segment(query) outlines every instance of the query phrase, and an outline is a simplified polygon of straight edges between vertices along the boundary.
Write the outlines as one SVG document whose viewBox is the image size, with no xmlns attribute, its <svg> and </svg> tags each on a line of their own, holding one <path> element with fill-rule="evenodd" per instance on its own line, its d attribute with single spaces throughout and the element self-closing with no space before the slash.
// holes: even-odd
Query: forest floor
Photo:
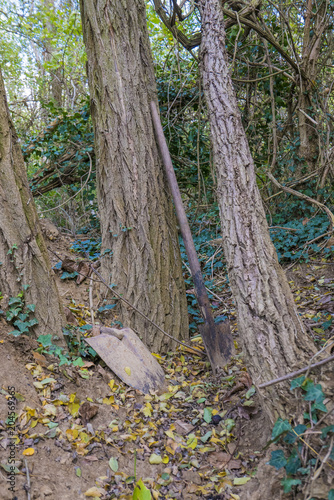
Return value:
<svg viewBox="0 0 334 500">
<path fill-rule="evenodd" d="M 45 352 L 37 341 L 27 336 L 7 336 L 13 327 L 0 319 L 0 499 L 71 500 L 90 498 L 117 498 L 132 499 L 136 483 L 142 479 L 154 499 L 190 499 L 197 498 L 231 500 L 257 497 L 261 482 L 270 480 L 274 499 L 281 498 L 281 473 L 264 463 L 269 451 L 264 448 L 270 436 L 270 429 L 263 415 L 240 349 L 234 307 L 227 289 L 221 308 L 229 315 L 236 346 L 236 354 L 226 370 L 226 375 L 217 379 L 212 376 L 205 360 L 182 348 L 165 356 L 156 356 L 166 373 L 167 385 L 166 392 L 145 395 L 124 385 L 98 358 L 94 362 L 83 359 L 83 365 L 59 365 L 59 361 Z M 311 336 L 320 342 L 331 335 L 332 329 L 322 327 L 334 313 L 334 265 L 311 263 L 296 266 L 287 273 L 297 305 Z M 89 280 L 77 285 L 73 279 L 62 280 L 58 271 L 57 281 L 69 321 L 81 325 L 90 323 Z M 8 459 L 13 448 L 6 421 L 8 412 L 8 387 L 15 387 L 17 418 L 15 424 L 16 445 L 14 451 L 16 467 L 14 496 L 8 489 Z M 75 259 L 79 256 L 69 250 L 74 238 L 52 235 L 47 245 L 62 258 Z M 101 303 L 100 290 L 94 289 L 94 311 Z M 109 326 L 111 312 L 99 317 L 99 323 Z M 53 266 L 60 259 L 50 252 Z M 196 337 L 192 344 L 202 348 L 200 340 Z M 142 492 L 138 499 L 151 498 Z M 259 463 L 258 480 L 254 479 Z"/>
</svg>

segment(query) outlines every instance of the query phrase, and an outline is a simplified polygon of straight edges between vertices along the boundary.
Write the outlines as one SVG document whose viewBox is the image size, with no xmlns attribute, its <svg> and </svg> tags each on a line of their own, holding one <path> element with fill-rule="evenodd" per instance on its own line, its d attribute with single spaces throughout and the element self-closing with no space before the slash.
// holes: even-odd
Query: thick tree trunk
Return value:
<svg viewBox="0 0 334 500">
<path fill-rule="evenodd" d="M 314 350 L 313 344 L 307 337 L 295 309 L 294 301 L 285 275 L 278 262 L 276 252 L 270 238 L 266 219 L 256 181 L 253 161 L 249 150 L 227 64 L 223 15 L 219 0 L 200 0 L 200 8 L 202 19 L 202 39 L 201 52 L 204 89 L 209 113 L 213 147 L 214 161 L 217 173 L 218 196 L 222 226 L 224 251 L 228 266 L 228 272 L 238 314 L 238 327 L 246 358 L 246 362 L 255 385 L 280 376 L 305 364 Z M 288 384 L 283 383 L 272 386 L 266 390 L 261 390 L 263 404 L 271 420 L 294 413 L 296 401 L 290 392 Z"/>
<path fill-rule="evenodd" d="M 156 88 L 146 22 L 145 4 L 143 0 L 107 0 L 97 3 L 93 0 L 81 0 L 81 8 L 84 37 L 88 58 L 88 73 L 95 138 L 97 161 L 98 198 L 102 231 L 102 250 L 112 249 L 112 255 L 106 254 L 102 261 L 103 273 L 107 280 L 116 285 L 119 292 L 145 314 L 178 339 L 186 339 L 188 334 L 188 322 L 186 300 L 176 225 L 170 194 L 161 165 L 153 131 L 149 105 L 151 100 L 157 101 Z M 148 346 L 154 350 L 163 351 L 170 347 L 170 341 L 128 307 L 120 304 L 120 319 L 125 326 L 130 326 L 140 333 Z"/>
<path fill-rule="evenodd" d="M 23 285 L 30 285 L 24 295 L 26 304 L 35 304 L 36 308 L 34 314 L 39 323 L 33 328 L 36 335 L 51 333 L 56 334 L 63 343 L 62 325 L 63 319 L 61 305 L 46 247 L 41 231 L 35 206 L 28 184 L 25 166 L 20 146 L 9 113 L 3 79 L 0 71 L 0 263 L 0 290 L 3 297 L 1 304 L 2 308 L 8 304 L 8 299 L 15 296 L 23 289 Z"/>
</svg>

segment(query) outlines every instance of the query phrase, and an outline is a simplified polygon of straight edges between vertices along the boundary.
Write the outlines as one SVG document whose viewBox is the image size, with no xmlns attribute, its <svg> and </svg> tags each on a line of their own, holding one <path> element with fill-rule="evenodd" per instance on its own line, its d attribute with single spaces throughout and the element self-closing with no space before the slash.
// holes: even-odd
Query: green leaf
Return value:
<svg viewBox="0 0 334 500">
<path fill-rule="evenodd" d="M 299 458 L 298 454 L 296 450 L 293 450 L 293 451 L 289 458 L 288 459 L 286 467 L 285 467 L 287 474 L 295 475 L 297 472 L 297 471 L 301 466 L 301 462 Z"/>
<path fill-rule="evenodd" d="M 328 496 L 328 500 L 334 500 L 334 489 L 331 489 L 329 492 Z"/>
<path fill-rule="evenodd" d="M 327 437 L 328 433 L 334 433 L 334 425 L 330 425 L 326 427 L 322 430 L 321 439 L 325 439 Z"/>
<path fill-rule="evenodd" d="M 73 366 L 77 366 L 82 367 L 84 366 L 84 363 L 81 357 L 79 357 L 74 361 L 73 362 Z"/>
<path fill-rule="evenodd" d="M 320 384 L 317 384 L 315 387 L 313 383 L 308 389 L 304 397 L 304 400 L 309 401 L 314 401 L 317 403 L 322 403 L 325 398 L 322 388 Z"/>
<path fill-rule="evenodd" d="M 208 431 L 205 435 L 200 438 L 200 440 L 204 443 L 206 443 L 212 435 L 212 431 Z"/>
<path fill-rule="evenodd" d="M 299 485 L 301 484 L 301 480 L 297 479 L 287 478 L 283 480 L 282 481 L 281 483 L 283 486 L 284 493 L 289 493 L 291 490 L 293 486 Z"/>
<path fill-rule="evenodd" d="M 291 391 L 295 389 L 296 388 L 301 387 L 305 380 L 305 376 L 301 376 L 291 381 L 290 389 Z"/>
<path fill-rule="evenodd" d="M 255 392 L 256 391 L 254 386 L 253 386 L 246 392 L 245 397 L 247 399 L 249 399 Z"/>
<path fill-rule="evenodd" d="M 276 421 L 276 422 L 272 431 L 272 440 L 275 440 L 284 433 L 291 430 L 291 426 L 289 422 L 280 418 Z"/>
<path fill-rule="evenodd" d="M 77 477 L 81 477 L 82 476 L 82 472 L 80 467 L 76 466 L 75 468 L 75 472 Z"/>
<path fill-rule="evenodd" d="M 132 500 L 151 500 L 152 498 L 150 491 L 146 487 L 143 482 L 141 478 L 137 483 L 133 493 Z"/>
<path fill-rule="evenodd" d="M 205 422 L 210 423 L 212 419 L 212 413 L 213 409 L 211 408 L 205 408 L 204 411 L 203 417 L 205 421 Z"/>
<path fill-rule="evenodd" d="M 285 458 L 283 450 L 276 450 L 271 452 L 271 458 L 268 464 L 274 467 L 278 470 L 286 466 L 287 462 L 286 458 Z"/>
<path fill-rule="evenodd" d="M 40 335 L 37 339 L 38 342 L 42 344 L 43 347 L 48 347 L 52 345 L 52 335 L 50 334 L 46 334 L 48 335 Z"/>
<path fill-rule="evenodd" d="M 118 460 L 116 458 L 112 457 L 111 457 L 109 461 L 109 466 L 113 472 L 117 472 L 118 470 Z"/>
<path fill-rule="evenodd" d="M 306 431 L 307 427 L 306 426 L 302 424 L 298 424 L 294 429 L 285 436 L 284 441 L 285 442 L 289 444 L 293 444 L 298 438 L 298 436 L 302 434 Z"/>
</svg>

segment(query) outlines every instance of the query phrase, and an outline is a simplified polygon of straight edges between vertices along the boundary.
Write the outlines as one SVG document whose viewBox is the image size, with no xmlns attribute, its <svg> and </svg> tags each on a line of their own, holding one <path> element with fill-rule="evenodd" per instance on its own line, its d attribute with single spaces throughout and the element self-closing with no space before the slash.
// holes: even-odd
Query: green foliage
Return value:
<svg viewBox="0 0 334 500">
<path fill-rule="evenodd" d="M 316 214 L 315 209 L 303 202 L 293 202 L 290 200 L 284 207 L 280 207 L 280 213 L 274 216 L 272 220 L 272 226 L 285 227 L 289 229 L 274 228 L 270 230 L 271 237 L 277 252 L 278 257 L 281 262 L 298 260 L 300 259 L 307 260 L 311 250 L 317 254 L 322 250 L 316 241 L 309 245 L 308 243 L 327 232 L 329 223 L 328 218 L 324 213 Z M 301 218 L 295 218 L 295 213 L 298 213 L 299 209 L 303 209 L 305 215 Z M 334 253 L 334 249 L 325 249 L 324 253 Z"/>
<path fill-rule="evenodd" d="M 96 260 L 100 257 L 101 245 L 101 240 L 99 237 L 98 239 L 78 240 L 74 241 L 74 242 L 71 247 L 71 248 L 74 252 L 79 253 L 86 257 L 88 255 L 91 260 Z"/>
<path fill-rule="evenodd" d="M 272 433 L 272 438 L 276 443 L 280 442 L 285 448 L 272 451 L 270 461 L 267 463 L 279 470 L 284 468 L 286 475 L 282 481 L 283 491 L 287 493 L 309 481 L 310 477 L 317 477 L 316 469 L 321 466 L 321 461 L 315 459 L 315 453 L 310 454 L 302 452 L 305 445 L 305 436 L 302 440 L 298 438 L 307 433 L 308 425 L 300 424 L 294 427 L 286 420 L 279 418 L 275 424 Z M 319 412 L 327 413 L 327 409 L 324 403 L 326 397 L 320 384 L 316 384 L 309 378 L 302 376 L 291 381 L 290 390 L 297 391 L 296 396 L 306 402 L 304 407 L 308 408 L 307 402 L 313 403 L 307 413 L 304 414 L 304 420 L 308 421 L 312 420 L 312 428 L 319 419 Z M 312 450 L 321 450 L 326 451 L 329 446 L 330 437 L 334 435 L 334 425 L 330 425 L 319 430 L 323 432 L 313 433 Z"/>
<path fill-rule="evenodd" d="M 141 478 L 137 483 L 133 493 L 132 499 L 135 500 L 151 500 L 152 497 L 149 489 L 147 489 L 142 480 Z"/>
<path fill-rule="evenodd" d="M 17 296 L 9 299 L 8 303 L 8 307 L 6 313 L 6 320 L 12 324 L 16 327 L 16 329 L 8 333 L 16 337 L 22 334 L 27 334 L 31 333 L 31 329 L 38 324 L 37 318 L 31 317 L 35 310 L 35 304 L 25 304 L 24 291 L 20 291 Z M 27 288 L 25 286 L 25 291 Z"/>
</svg>

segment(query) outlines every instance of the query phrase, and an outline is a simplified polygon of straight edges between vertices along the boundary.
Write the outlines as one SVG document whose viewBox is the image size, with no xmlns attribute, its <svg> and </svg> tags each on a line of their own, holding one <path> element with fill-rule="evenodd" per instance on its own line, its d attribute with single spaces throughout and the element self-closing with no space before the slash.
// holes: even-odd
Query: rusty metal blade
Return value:
<svg viewBox="0 0 334 500">
<path fill-rule="evenodd" d="M 224 322 L 211 324 L 207 323 L 199 325 L 199 331 L 202 337 L 205 346 L 206 339 L 210 339 L 210 349 L 206 349 L 208 354 L 209 358 L 214 374 L 218 374 L 222 368 L 226 365 L 232 355 L 234 354 L 235 350 L 233 339 L 228 321 Z"/>
<path fill-rule="evenodd" d="M 163 386 L 165 378 L 164 372 L 160 365 L 147 348 L 134 332 L 129 328 L 124 328 L 117 331 L 123 333 L 123 337 L 121 340 L 113 335 L 103 334 L 90 338 L 85 338 L 85 341 L 90 345 L 113 372 L 126 384 L 145 393 L 159 389 Z"/>
</svg>

